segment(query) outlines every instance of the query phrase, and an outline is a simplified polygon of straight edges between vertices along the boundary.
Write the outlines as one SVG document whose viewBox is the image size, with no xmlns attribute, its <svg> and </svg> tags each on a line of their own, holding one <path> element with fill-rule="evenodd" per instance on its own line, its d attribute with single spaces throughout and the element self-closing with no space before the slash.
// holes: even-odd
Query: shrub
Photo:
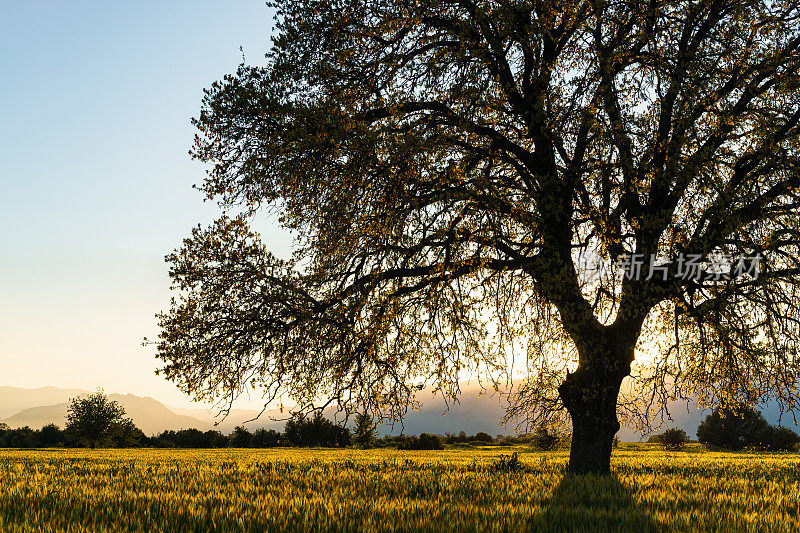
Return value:
<svg viewBox="0 0 800 533">
<path fill-rule="evenodd" d="M 439 436 L 437 435 L 422 433 L 419 437 L 419 441 L 420 449 L 435 450 L 442 450 L 444 447 Z"/>
<path fill-rule="evenodd" d="M 479 432 L 472 436 L 467 435 L 463 430 L 457 435 L 447 434 L 444 440 L 445 444 L 465 444 L 467 443 L 482 444 L 494 443 L 494 438 L 486 432 Z"/>
<path fill-rule="evenodd" d="M 490 471 L 495 472 L 513 472 L 522 470 L 526 467 L 518 460 L 518 455 L 515 451 L 511 456 L 500 456 L 490 467 Z"/>
<path fill-rule="evenodd" d="M 789 428 L 783 427 L 773 427 L 769 449 L 775 451 L 793 451 L 800 442 L 800 436 Z"/>
<path fill-rule="evenodd" d="M 26 425 L 25 427 L 14 429 L 6 430 L 6 446 L 10 448 L 31 448 L 38 447 L 39 443 L 37 437 L 37 432 Z"/>
<path fill-rule="evenodd" d="M 683 429 L 677 428 L 670 428 L 657 436 L 657 442 L 663 445 L 666 450 L 677 451 L 683 449 L 685 445 L 689 442 L 689 437 Z"/>
<path fill-rule="evenodd" d="M 207 448 L 210 444 L 210 439 L 206 437 L 206 434 L 195 428 L 190 428 L 188 429 L 183 429 L 176 432 L 170 432 L 173 441 L 178 448 Z"/>
<path fill-rule="evenodd" d="M 467 443 L 470 439 L 468 435 L 462 430 L 458 435 L 446 434 L 445 443 L 450 444 L 463 443 Z"/>
<path fill-rule="evenodd" d="M 208 447 L 213 448 L 223 448 L 228 446 L 229 441 L 228 437 L 217 430 L 209 430 L 204 433 L 204 438 L 207 439 Z"/>
<path fill-rule="evenodd" d="M 391 442 L 396 445 L 398 450 L 403 450 L 418 449 L 418 438 L 415 436 L 399 435 L 401 436 L 392 437 Z"/>
<path fill-rule="evenodd" d="M 444 447 L 439 436 L 425 433 L 421 433 L 419 437 L 413 436 L 406 437 L 403 441 L 401 441 L 398 447 L 399 450 L 442 450 Z"/>
<path fill-rule="evenodd" d="M 479 432 L 470 440 L 485 443 L 492 443 L 494 440 L 492 436 L 487 433 L 483 432 Z"/>
<path fill-rule="evenodd" d="M 528 444 L 532 442 L 533 435 L 529 434 L 522 434 L 524 435 L 510 436 L 503 436 L 498 439 L 498 444 L 502 446 L 509 446 L 517 444 Z"/>
<path fill-rule="evenodd" d="M 539 450 L 546 451 L 551 450 L 559 446 L 564 441 L 565 436 L 560 434 L 553 429 L 545 426 L 540 426 L 535 431 L 530 441 L 531 446 Z"/>
</svg>

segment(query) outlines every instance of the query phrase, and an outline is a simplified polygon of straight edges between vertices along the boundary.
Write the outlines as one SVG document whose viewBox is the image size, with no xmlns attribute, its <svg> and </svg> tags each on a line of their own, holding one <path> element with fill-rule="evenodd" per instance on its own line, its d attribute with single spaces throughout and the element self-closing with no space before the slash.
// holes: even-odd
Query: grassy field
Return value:
<svg viewBox="0 0 800 533">
<path fill-rule="evenodd" d="M 623 445 L 614 453 L 612 478 L 565 476 L 566 453 L 538 453 L 525 448 L 455 448 L 437 452 L 403 452 L 392 450 L 275 449 L 271 450 L 0 450 L 0 531 L 226 531 L 729 531 L 800 531 L 800 454 L 731 454 L 690 451 L 667 453 L 646 445 Z M 510 468 L 498 459 L 517 451 L 520 466 Z"/>
</svg>

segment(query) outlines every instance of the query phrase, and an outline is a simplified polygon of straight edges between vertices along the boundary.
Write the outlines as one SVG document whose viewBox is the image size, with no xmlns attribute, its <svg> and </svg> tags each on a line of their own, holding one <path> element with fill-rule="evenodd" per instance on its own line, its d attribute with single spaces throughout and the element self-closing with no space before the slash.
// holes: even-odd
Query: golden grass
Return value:
<svg viewBox="0 0 800 533">
<path fill-rule="evenodd" d="M 428 451 L 299 449 L 239 450 L 0 450 L 0 531 L 148 531 L 663 531 L 800 531 L 800 454 L 732 454 L 691 451 L 669 453 L 644 445 L 624 445 L 613 454 L 613 477 L 565 477 L 566 452 L 540 453 L 522 447 L 508 448 L 486 447 Z M 524 469 L 501 472 L 492 467 L 499 457 L 517 451 Z"/>
</svg>

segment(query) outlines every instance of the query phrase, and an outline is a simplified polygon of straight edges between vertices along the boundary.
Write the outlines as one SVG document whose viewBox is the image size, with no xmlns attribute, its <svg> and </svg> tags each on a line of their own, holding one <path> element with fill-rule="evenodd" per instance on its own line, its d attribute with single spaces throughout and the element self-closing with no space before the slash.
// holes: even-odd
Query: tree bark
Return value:
<svg viewBox="0 0 800 533">
<path fill-rule="evenodd" d="M 559 394 L 572 419 L 572 438 L 568 470 L 572 473 L 592 473 L 609 474 L 613 440 L 620 427 L 616 412 L 618 396 L 622 381 L 629 373 L 633 354 L 632 349 L 620 350 L 607 348 L 590 354 L 582 354 L 581 362 L 576 372 L 569 374 L 564 382 L 559 388 Z"/>
<path fill-rule="evenodd" d="M 616 404 L 610 409 L 606 406 L 597 406 L 597 416 L 580 416 L 572 415 L 573 429 L 568 470 L 573 473 L 595 473 L 606 474 L 610 473 L 610 463 L 614 437 L 620 428 L 616 413 Z"/>
</svg>

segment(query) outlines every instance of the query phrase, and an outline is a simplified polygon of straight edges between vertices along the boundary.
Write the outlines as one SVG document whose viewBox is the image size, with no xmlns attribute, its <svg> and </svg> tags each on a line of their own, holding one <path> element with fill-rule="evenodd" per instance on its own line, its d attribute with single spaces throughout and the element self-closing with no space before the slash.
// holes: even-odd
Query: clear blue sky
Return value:
<svg viewBox="0 0 800 533">
<path fill-rule="evenodd" d="M 154 314 L 167 306 L 170 294 L 163 256 L 176 247 L 194 224 L 211 221 L 219 211 L 190 186 L 203 179 L 204 167 L 187 156 L 194 134 L 189 119 L 198 113 L 203 88 L 236 68 L 242 57 L 241 45 L 248 63 L 261 63 L 268 47 L 273 15 L 262 1 L 60 2 L 34 0 L 0 3 L 0 190 L 3 194 L 0 221 L 0 385 L 33 387 L 52 385 L 151 395 L 173 404 L 186 404 L 175 387 L 154 376 L 153 349 L 141 347 L 142 337 L 156 334 Z M 288 237 L 276 229 L 266 231 L 265 239 L 281 256 L 288 250 Z"/>
</svg>

